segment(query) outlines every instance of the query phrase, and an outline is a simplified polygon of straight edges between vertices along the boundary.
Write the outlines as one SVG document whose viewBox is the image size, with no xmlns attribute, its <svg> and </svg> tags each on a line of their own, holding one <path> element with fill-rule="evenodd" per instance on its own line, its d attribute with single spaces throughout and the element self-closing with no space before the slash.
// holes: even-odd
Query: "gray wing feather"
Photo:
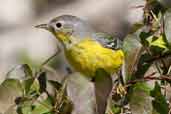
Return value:
<svg viewBox="0 0 171 114">
<path fill-rule="evenodd" d="M 105 47 L 108 48 L 115 50 L 123 48 L 122 47 L 122 42 L 119 38 L 111 36 L 111 35 L 104 33 L 95 33 L 94 35 L 93 33 L 93 38 Z"/>
</svg>

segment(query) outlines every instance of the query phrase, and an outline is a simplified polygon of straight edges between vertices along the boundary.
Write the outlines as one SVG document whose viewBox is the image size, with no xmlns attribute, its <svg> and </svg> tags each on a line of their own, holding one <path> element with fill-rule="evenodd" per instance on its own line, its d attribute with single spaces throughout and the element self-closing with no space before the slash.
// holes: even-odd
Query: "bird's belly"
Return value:
<svg viewBox="0 0 171 114">
<path fill-rule="evenodd" d="M 98 69 L 104 69 L 106 72 L 111 74 L 115 72 L 120 67 L 123 62 L 123 53 L 121 50 L 115 51 L 114 51 L 110 49 L 104 48 L 100 46 L 101 47 L 95 45 L 91 45 L 87 46 L 82 45 L 80 46 L 75 46 L 70 49 L 65 51 L 65 54 L 68 61 L 75 70 L 89 77 L 94 77 L 97 70 Z"/>
</svg>

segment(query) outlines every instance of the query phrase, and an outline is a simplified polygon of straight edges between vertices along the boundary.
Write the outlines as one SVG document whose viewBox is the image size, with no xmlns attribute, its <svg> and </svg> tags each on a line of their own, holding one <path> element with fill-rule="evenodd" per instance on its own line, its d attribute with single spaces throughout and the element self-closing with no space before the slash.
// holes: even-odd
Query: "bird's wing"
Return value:
<svg viewBox="0 0 171 114">
<path fill-rule="evenodd" d="M 108 48 L 115 50 L 123 48 L 122 47 L 122 41 L 118 38 L 108 34 L 104 33 L 95 33 L 94 35 L 93 33 L 93 38 L 105 47 Z"/>
</svg>

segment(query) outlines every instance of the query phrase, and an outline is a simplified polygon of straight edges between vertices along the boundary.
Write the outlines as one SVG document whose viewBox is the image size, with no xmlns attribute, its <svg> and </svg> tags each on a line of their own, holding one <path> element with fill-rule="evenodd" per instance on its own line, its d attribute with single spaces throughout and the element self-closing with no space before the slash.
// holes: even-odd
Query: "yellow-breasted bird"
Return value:
<svg viewBox="0 0 171 114">
<path fill-rule="evenodd" d="M 67 60 L 72 67 L 77 71 L 83 74 L 84 76 L 94 80 L 95 86 L 98 87 L 102 88 L 99 93 L 97 96 L 102 97 L 101 95 L 99 94 L 106 93 L 103 97 L 106 97 L 109 95 L 112 85 L 112 82 L 110 76 L 111 75 L 119 70 L 124 61 L 124 54 L 122 50 L 118 48 L 116 44 L 117 44 L 118 39 L 114 39 L 108 35 L 104 33 L 98 33 L 87 23 L 81 19 L 75 16 L 67 15 L 63 15 L 55 18 L 50 21 L 50 22 L 46 24 L 42 24 L 35 26 L 38 28 L 42 28 L 47 30 L 50 31 L 63 46 L 65 55 Z M 103 108 L 102 110 L 102 106 L 106 107 L 106 98 L 105 100 L 102 98 L 102 102 L 105 102 L 103 106 L 101 102 L 98 109 L 97 109 L 99 114 L 104 114 L 105 109 Z M 109 90 L 103 89 L 108 85 L 110 86 Z M 106 77 L 109 82 L 105 83 L 105 79 Z M 98 98 L 97 101 L 98 103 Z"/>
</svg>

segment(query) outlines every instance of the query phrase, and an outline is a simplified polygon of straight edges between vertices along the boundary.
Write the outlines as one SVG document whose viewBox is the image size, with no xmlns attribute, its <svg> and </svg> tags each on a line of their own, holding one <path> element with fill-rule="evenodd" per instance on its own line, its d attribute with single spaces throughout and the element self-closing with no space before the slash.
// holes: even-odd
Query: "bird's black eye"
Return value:
<svg viewBox="0 0 171 114">
<path fill-rule="evenodd" d="M 57 24 L 56 22 L 56 27 L 58 28 L 62 27 L 62 24 L 58 22 Z"/>
</svg>

